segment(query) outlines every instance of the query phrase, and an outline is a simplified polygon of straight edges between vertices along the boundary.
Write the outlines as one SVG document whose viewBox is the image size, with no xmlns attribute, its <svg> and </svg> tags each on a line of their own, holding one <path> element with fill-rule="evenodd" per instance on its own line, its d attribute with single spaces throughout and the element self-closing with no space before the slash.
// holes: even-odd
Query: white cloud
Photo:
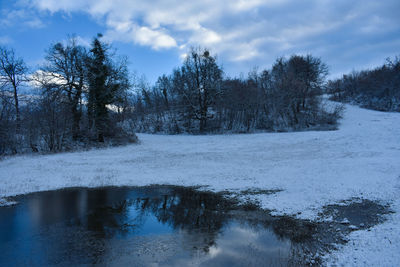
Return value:
<svg viewBox="0 0 400 267">
<path fill-rule="evenodd" d="M 84 8 L 88 5 L 90 5 L 92 1 L 85 1 L 63 0 L 33 0 L 33 5 L 39 9 L 43 10 L 47 10 L 53 13 L 59 11 L 64 11 L 69 12 L 78 11 Z"/>
<path fill-rule="evenodd" d="M 305 1 L 287 0 L 195 0 L 191 1 L 171 0 L 167 1 L 157 0 L 152 1 L 128 0 L 22 0 L 31 2 L 31 6 L 41 11 L 73 13 L 77 11 L 88 13 L 106 26 L 105 38 L 109 41 L 117 40 L 151 47 L 156 50 L 165 49 L 176 49 L 179 55 L 184 54 L 189 47 L 199 45 L 207 47 L 225 61 L 247 64 L 271 64 L 276 57 L 295 53 L 299 51 L 321 51 L 316 56 L 326 56 L 330 53 L 341 51 L 343 43 L 353 40 L 355 35 L 373 36 L 377 32 L 400 32 L 400 19 L 391 11 L 400 8 L 398 0 L 377 1 L 369 0 L 342 1 L 326 0 L 322 1 L 316 0 Z M 358 43 L 373 42 L 369 39 L 365 40 L 358 36 Z"/>
<path fill-rule="evenodd" d="M 40 19 L 35 17 L 36 18 L 31 18 L 26 21 L 25 24 L 31 28 L 41 28 L 45 27 L 45 25 Z"/>
<path fill-rule="evenodd" d="M 3 9 L 2 11 L 1 9 L 0 20 L 0 26 L 10 27 L 11 26 L 17 23 L 19 23 L 30 28 L 41 28 L 45 26 L 45 25 L 40 18 L 36 15 L 34 11 L 27 9 L 15 9 L 17 10 L 9 9 Z"/>
<path fill-rule="evenodd" d="M 259 0 L 240 0 L 232 3 L 234 9 L 235 9 L 238 11 L 242 11 L 251 9 L 260 5 L 266 2 L 267 1 Z"/>
<path fill-rule="evenodd" d="M 200 28 L 194 31 L 191 38 L 189 40 L 190 43 L 192 43 L 206 46 L 218 43 L 222 40 L 222 38 L 219 34 L 212 30 L 201 27 Z"/>
<path fill-rule="evenodd" d="M 188 56 L 188 54 L 187 53 L 183 53 L 179 55 L 180 59 L 182 62 L 186 60 Z"/>
<path fill-rule="evenodd" d="M 144 26 L 140 26 L 131 21 L 122 21 L 110 19 L 106 21 L 109 28 L 105 35 L 105 39 L 110 42 L 114 40 L 117 40 L 125 42 L 133 42 L 137 44 L 145 46 L 149 46 L 156 50 L 177 47 L 177 43 L 175 39 L 166 33 L 166 30 L 161 28 L 152 29 L 152 28 Z"/>
<path fill-rule="evenodd" d="M 176 47 L 177 45 L 176 41 L 170 36 L 160 31 L 153 30 L 147 27 L 137 27 L 132 31 L 133 35 L 134 41 L 142 45 L 146 45 L 150 46 L 155 49 L 166 48 Z"/>
<path fill-rule="evenodd" d="M 76 1 L 70 0 L 35 0 L 36 5 L 39 9 L 54 12 L 60 11 L 71 12 L 79 10 L 83 10 L 96 17 L 104 17 L 108 28 L 106 35 L 109 40 L 131 41 L 137 44 L 148 46 L 158 50 L 193 45 L 199 45 L 206 46 L 216 52 L 230 54 L 229 59 L 235 61 L 249 60 L 260 55 L 260 50 L 263 43 L 253 41 L 267 34 L 276 40 L 276 51 L 291 47 L 288 40 L 296 36 L 302 37 L 306 31 L 324 32 L 324 28 L 320 27 L 316 30 L 312 23 L 304 25 L 300 24 L 297 28 L 287 29 L 282 32 L 271 26 L 275 25 L 267 20 L 256 22 L 252 21 L 250 17 L 255 10 L 264 6 L 271 8 L 282 5 L 289 1 L 265 0 L 213 1 L 209 0 L 185 2 L 177 1 L 137 1 L 121 0 L 115 1 L 97 0 Z M 238 13 L 249 17 L 248 21 L 234 21 Z M 222 25 L 218 22 L 222 19 L 231 20 L 230 25 Z M 290 36 L 285 38 L 285 34 Z"/>
</svg>

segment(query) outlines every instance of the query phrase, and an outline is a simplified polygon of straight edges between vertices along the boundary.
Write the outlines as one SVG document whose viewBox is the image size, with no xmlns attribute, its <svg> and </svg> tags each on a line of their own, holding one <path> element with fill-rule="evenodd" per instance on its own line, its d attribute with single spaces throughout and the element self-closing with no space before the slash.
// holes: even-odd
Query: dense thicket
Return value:
<svg viewBox="0 0 400 267">
<path fill-rule="evenodd" d="M 329 81 L 327 88 L 328 92 L 332 94 L 332 99 L 338 101 L 354 103 L 363 107 L 383 111 L 395 111 L 400 112 L 400 58 L 396 58 L 393 60 L 388 59 L 386 63 L 382 66 L 374 69 L 357 72 L 352 72 L 351 74 L 343 75 L 343 77 L 337 80 Z"/>
<path fill-rule="evenodd" d="M 16 57 L 12 49 L 0 48 L 0 76 L 1 80 L 0 95 L 0 154 L 22 153 L 31 151 L 36 152 L 52 152 L 69 150 L 80 147 L 96 146 L 100 144 L 118 144 L 137 141 L 136 136 L 125 120 L 124 116 L 128 92 L 130 85 L 126 59 L 119 59 L 112 53 L 107 45 L 100 41 L 100 36 L 94 38 L 90 51 L 77 44 L 75 38 L 70 38 L 67 42 L 54 44 L 47 50 L 44 64 L 40 69 L 29 75 L 22 59 Z M 18 93 L 22 87 L 31 88 L 24 94 Z"/>
<path fill-rule="evenodd" d="M 216 132 L 248 132 L 257 130 L 280 131 L 323 128 L 327 129 L 334 128 L 340 113 L 339 109 L 328 111 L 324 109 L 321 102 L 322 89 L 328 71 L 326 65 L 317 58 L 310 56 L 293 56 L 288 59 L 279 58 L 270 70 L 252 71 L 246 79 L 230 78 L 223 78 L 223 72 L 216 60 L 207 50 L 192 49 L 182 66 L 174 70 L 172 74 L 161 76 L 153 88 L 142 87 L 135 101 L 133 116 L 137 131 L 177 133 L 184 132 L 193 133 Z"/>
</svg>

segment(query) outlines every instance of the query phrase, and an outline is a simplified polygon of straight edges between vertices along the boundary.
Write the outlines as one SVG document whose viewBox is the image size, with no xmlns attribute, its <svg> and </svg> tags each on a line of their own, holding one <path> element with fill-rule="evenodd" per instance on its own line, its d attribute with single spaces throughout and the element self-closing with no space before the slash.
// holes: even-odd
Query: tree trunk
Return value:
<svg viewBox="0 0 400 267">
<path fill-rule="evenodd" d="M 16 112 L 16 133 L 19 134 L 20 132 L 20 117 L 19 104 L 17 91 L 17 87 L 14 81 L 12 84 L 13 85 L 14 93 L 14 100 Z"/>
<path fill-rule="evenodd" d="M 74 98 L 74 102 L 72 105 L 71 109 L 73 116 L 73 122 L 72 129 L 73 139 L 74 141 L 78 140 L 80 133 L 80 125 L 81 115 L 81 110 L 78 108 L 81 96 L 81 92 L 79 89 Z"/>
<path fill-rule="evenodd" d="M 80 131 L 80 121 L 81 115 L 79 110 L 74 106 L 72 109 L 73 117 L 73 122 L 72 129 L 73 139 L 74 141 L 78 140 Z"/>
</svg>

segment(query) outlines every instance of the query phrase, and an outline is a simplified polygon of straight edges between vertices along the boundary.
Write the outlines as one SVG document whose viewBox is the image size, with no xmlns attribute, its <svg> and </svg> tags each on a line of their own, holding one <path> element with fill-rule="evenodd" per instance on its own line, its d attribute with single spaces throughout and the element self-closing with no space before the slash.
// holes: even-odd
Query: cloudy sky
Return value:
<svg viewBox="0 0 400 267">
<path fill-rule="evenodd" d="M 209 48 L 218 58 L 227 75 L 234 76 L 247 72 L 255 66 L 268 69 L 277 57 L 310 53 L 322 59 L 330 68 L 331 78 L 355 70 L 374 67 L 383 63 L 385 58 L 400 55 L 400 0 L 394 0 L 256 0 L 239 0 L 165 1 L 157 0 L 147 1 L 125 0 L 12 0 L 0 2 L 0 44 L 12 47 L 33 67 L 40 65 L 47 49 L 51 43 L 66 39 L 68 34 L 75 34 L 82 45 L 89 45 L 93 36 L 100 32 L 104 34 L 104 38 L 123 54 L 129 57 L 131 69 L 145 75 L 152 83 L 162 73 L 170 73 L 173 68 L 180 65 L 182 58 L 191 46 L 201 46 Z"/>
</svg>

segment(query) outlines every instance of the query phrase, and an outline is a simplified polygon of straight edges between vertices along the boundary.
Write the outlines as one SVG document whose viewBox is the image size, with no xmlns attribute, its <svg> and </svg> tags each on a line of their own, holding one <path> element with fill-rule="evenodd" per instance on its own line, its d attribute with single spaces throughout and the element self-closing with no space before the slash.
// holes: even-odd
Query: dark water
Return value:
<svg viewBox="0 0 400 267">
<path fill-rule="evenodd" d="M 198 191 L 192 188 L 165 186 L 154 186 L 137 188 L 119 187 L 112 187 L 96 189 L 78 188 L 29 194 L 16 198 L 19 203 L 14 206 L 0 208 L 0 266 L 41 266 L 52 265 L 67 266 L 96 264 L 110 266 L 271 266 L 303 265 L 318 262 L 312 257 L 321 246 L 316 237 L 323 227 L 309 222 L 283 217 L 273 217 L 251 205 L 239 205 L 234 199 L 228 199 L 220 194 Z"/>
</svg>

